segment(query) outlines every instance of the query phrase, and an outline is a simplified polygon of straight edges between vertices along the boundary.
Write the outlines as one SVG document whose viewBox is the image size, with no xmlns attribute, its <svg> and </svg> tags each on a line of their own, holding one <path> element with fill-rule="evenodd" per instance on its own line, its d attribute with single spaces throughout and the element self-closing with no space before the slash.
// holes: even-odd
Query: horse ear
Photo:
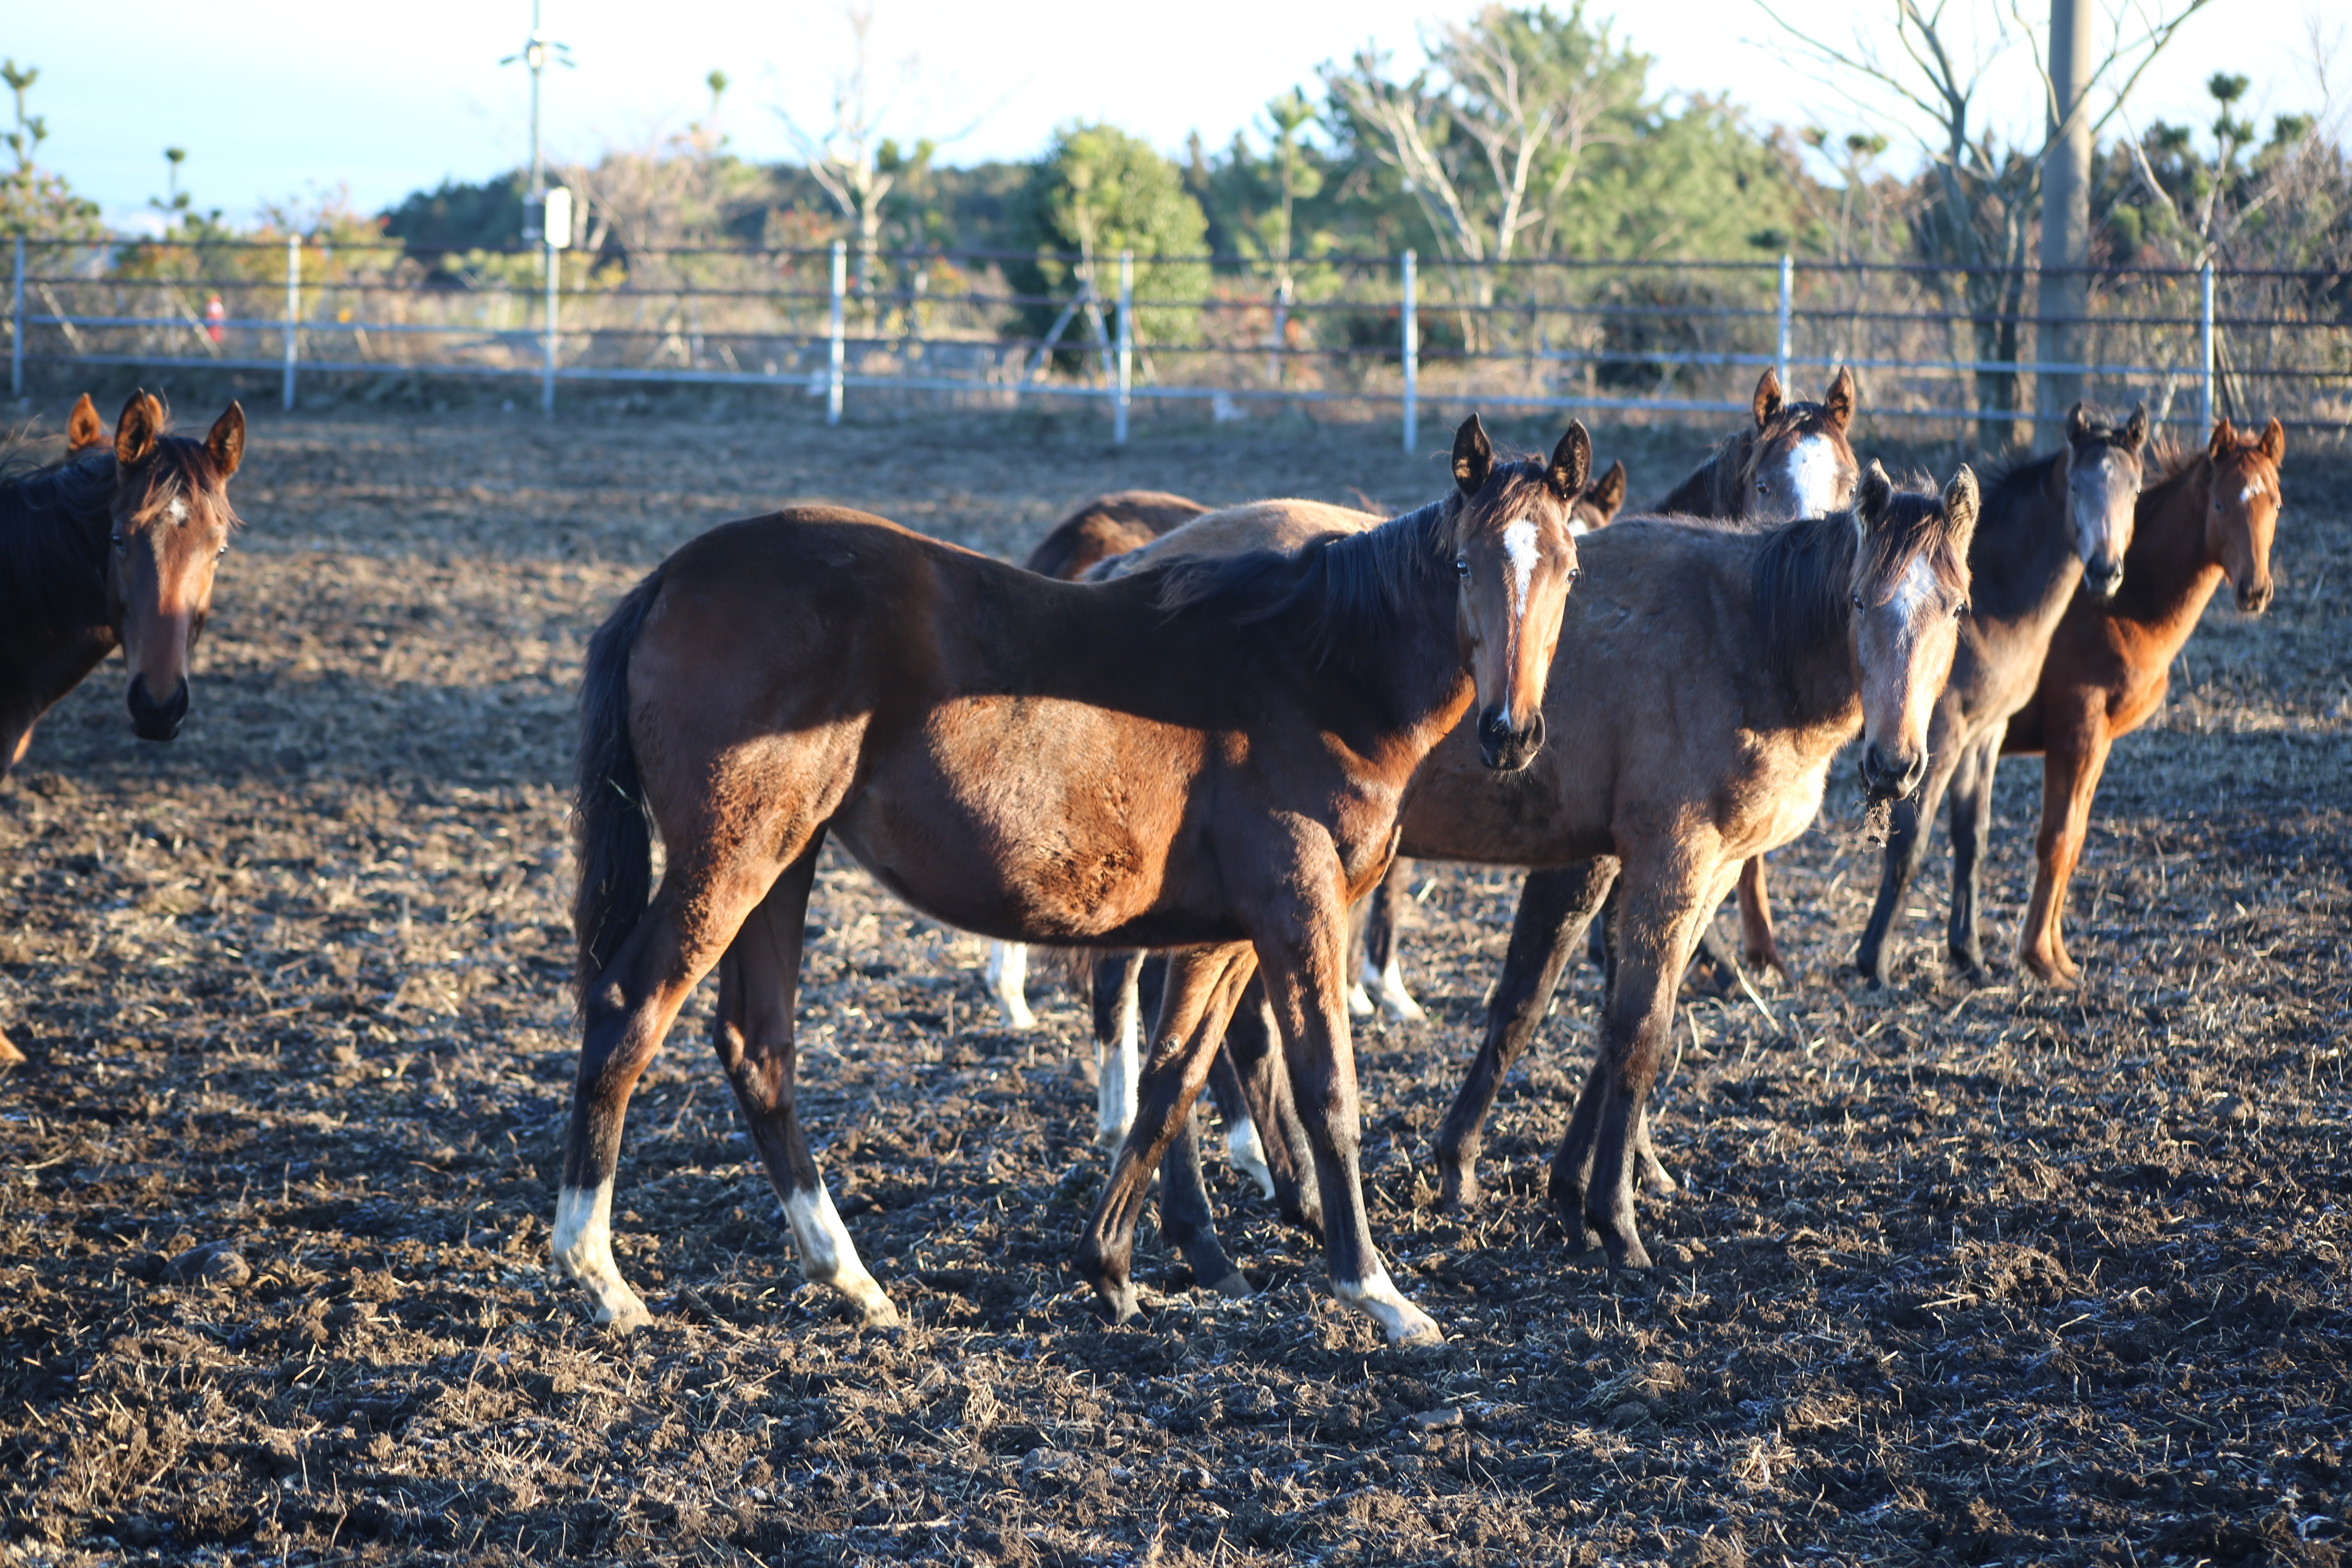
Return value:
<svg viewBox="0 0 2352 1568">
<path fill-rule="evenodd" d="M 2208 448 L 2209 460 L 2218 463 L 2225 459 L 2237 446 L 2237 436 L 2228 416 L 2220 416 L 2215 420 Z"/>
<path fill-rule="evenodd" d="M 1589 433 L 1580 421 L 1572 421 L 1551 456 L 1546 478 L 1557 497 L 1563 501 L 1572 503 L 1581 493 L 1590 476 L 1591 458 L 1591 444 Z"/>
<path fill-rule="evenodd" d="M 2089 426 L 2084 404 L 2078 400 L 2069 407 L 2065 419 L 2065 432 L 2070 445 L 2081 442 L 2088 433 Z"/>
<path fill-rule="evenodd" d="M 2275 466 L 2283 459 L 2285 447 L 2285 438 L 2283 425 L 2275 416 L 2268 420 L 2260 441 L 2259 448 L 2266 459 Z"/>
<path fill-rule="evenodd" d="M 2145 446 L 2148 430 L 2148 422 L 2145 406 L 2142 403 L 2136 405 L 2124 431 L 2126 445 L 2136 452 Z"/>
<path fill-rule="evenodd" d="M 1759 378 L 1753 398 L 1753 413 L 1756 426 L 1760 429 L 1780 412 L 1784 404 L 1783 391 L 1775 369 L 1768 366 Z"/>
<path fill-rule="evenodd" d="M 1942 500 L 1948 531 L 1957 551 L 1965 558 L 1979 510 L 1979 492 L 1977 479 L 1971 468 L 1964 464 L 1959 467 L 1943 492 Z"/>
<path fill-rule="evenodd" d="M 152 455 L 161 426 L 160 405 L 142 391 L 134 391 L 117 421 L 115 448 L 118 464 L 124 468 L 137 467 Z"/>
<path fill-rule="evenodd" d="M 79 396 L 69 416 L 67 427 L 68 452 L 72 456 L 103 444 L 106 438 L 105 428 L 89 395 L 86 393 Z"/>
<path fill-rule="evenodd" d="M 1457 430 L 1453 447 L 1453 473 L 1458 488 L 1465 496 L 1474 495 L 1484 487 L 1492 468 L 1493 449 L 1477 414 L 1473 413 Z"/>
<path fill-rule="evenodd" d="M 1608 469 L 1585 490 L 1585 500 L 1598 510 L 1603 523 L 1612 519 L 1622 507 L 1627 490 L 1628 476 L 1622 460 L 1614 460 Z"/>
<path fill-rule="evenodd" d="M 1832 426 L 1842 434 L 1849 428 L 1854 413 L 1857 397 L 1856 381 L 1850 368 L 1842 366 L 1830 384 L 1824 397 L 1824 405 Z"/>
<path fill-rule="evenodd" d="M 1874 458 L 1869 464 L 1858 485 L 1854 501 L 1854 511 L 1865 532 L 1874 529 L 1884 521 L 1891 505 L 1894 490 L 1891 480 L 1879 462 Z"/>
<path fill-rule="evenodd" d="M 206 447 L 220 472 L 221 480 L 225 483 L 235 474 L 240 463 L 246 437 L 246 421 L 239 403 L 233 400 L 227 410 L 218 418 L 207 437 Z"/>
</svg>

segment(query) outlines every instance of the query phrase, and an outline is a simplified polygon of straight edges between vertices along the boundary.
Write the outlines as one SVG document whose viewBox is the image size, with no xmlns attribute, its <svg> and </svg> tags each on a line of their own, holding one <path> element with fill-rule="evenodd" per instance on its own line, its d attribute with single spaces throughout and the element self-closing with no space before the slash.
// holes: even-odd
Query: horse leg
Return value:
<svg viewBox="0 0 2352 1568">
<path fill-rule="evenodd" d="M 991 942 L 985 973 L 987 988 L 1002 1012 L 1004 1027 L 1017 1032 L 1034 1028 L 1036 1020 L 1025 998 L 1028 950 L 1024 943 Z"/>
<path fill-rule="evenodd" d="M 1483 1127 L 1506 1074 L 1532 1040 L 1580 933 L 1612 893 L 1618 869 L 1616 860 L 1604 856 L 1560 868 L 1531 870 L 1526 876 L 1503 968 L 1488 1004 L 1484 1040 L 1439 1131 L 1436 1151 L 1441 1180 L 1441 1206 L 1468 1209 L 1480 1200 L 1476 1164 L 1483 1144 Z"/>
<path fill-rule="evenodd" d="M 1248 951 L 1242 943 L 1183 950 L 1170 956 L 1165 997 L 1155 1028 L 1154 1045 L 1139 1086 L 1136 1118 L 1119 1149 L 1097 1205 L 1082 1234 L 1073 1263 L 1074 1273 L 1096 1290 L 1108 1319 L 1123 1323 L 1138 1314 L 1130 1274 L 1135 1227 L 1155 1172 L 1183 1125 L 1206 1077 L 1214 1037 L 1199 1027 L 1203 1017 L 1215 1004 L 1227 970 Z"/>
<path fill-rule="evenodd" d="M 1256 1184 L 1263 1198 L 1276 1197 L 1276 1183 L 1250 1103 L 1231 1050 L 1222 1044 L 1212 1061 L 1208 1089 L 1225 1125 L 1225 1145 L 1229 1163 Z"/>
<path fill-rule="evenodd" d="M 622 1277 L 613 1258 L 610 1219 L 614 1176 L 627 1102 L 636 1081 L 656 1053 L 686 997 L 730 943 L 740 922 L 767 893 L 768 868 L 689 862 L 674 867 L 634 930 L 618 948 L 583 1002 L 583 1046 L 576 1075 L 551 1241 L 554 1262 L 596 1300 L 596 1321 L 624 1334 L 651 1320 L 645 1304 Z M 812 847 L 795 847 L 793 860 Z"/>
<path fill-rule="evenodd" d="M 1737 889 L 1742 933 L 1742 955 L 1748 964 L 1760 974 L 1768 973 L 1777 975 L 1782 984 L 1790 983 L 1790 973 L 1777 947 L 1767 885 L 1765 858 L 1759 854 L 1743 862 Z"/>
<path fill-rule="evenodd" d="M 1346 993 L 1346 1005 L 1352 1016 L 1371 1016 L 1378 1008 L 1370 988 L 1372 969 L 1370 954 L 1376 915 L 1373 898 L 1369 896 L 1349 907 L 1347 931 L 1346 973 L 1364 976 L 1369 978 L 1349 981 Z"/>
<path fill-rule="evenodd" d="M 1893 802 L 1888 840 L 1883 853 L 1881 882 L 1854 961 L 1857 971 L 1876 988 L 1889 982 L 1888 940 L 1902 902 L 1926 858 L 1928 835 L 1958 758 L 1957 747 L 1934 751 L 1927 779 L 1913 796 Z"/>
<path fill-rule="evenodd" d="M 1095 959 L 1092 985 L 1097 1072 L 1097 1146 L 1115 1149 L 1124 1140 L 1135 1114 L 1137 1066 L 1142 1012 L 1139 990 L 1146 952 L 1133 950 L 1103 954 Z"/>
<path fill-rule="evenodd" d="M 1273 1196 L 1281 1217 L 1321 1238 L 1321 1200 L 1314 1172 L 1312 1150 L 1292 1095 L 1261 979 L 1253 979 L 1227 1026 L 1223 1054 L 1233 1068 L 1244 1101 L 1257 1127 L 1271 1134 L 1260 1144 L 1273 1184 Z"/>
<path fill-rule="evenodd" d="M 1218 1238 L 1200 1157 L 1197 1105 L 1184 1116 L 1160 1161 L 1160 1212 L 1161 1234 L 1182 1252 L 1198 1283 L 1229 1296 L 1244 1297 L 1253 1292 L 1247 1279 L 1231 1263 Z M 1227 1021 L 1243 989 L 1255 973 L 1255 963 L 1244 948 L 1242 956 L 1227 968 L 1196 1028 L 1204 1038 L 1192 1043 L 1192 1049 L 1206 1051 L 1212 1066 L 1224 1056 L 1220 1045 Z"/>
<path fill-rule="evenodd" d="M 719 1003 L 713 1024 L 713 1046 L 792 1231 L 803 1277 L 812 1284 L 830 1285 L 849 1301 L 868 1326 L 887 1327 L 898 1322 L 898 1310 L 861 1261 L 805 1142 L 796 1112 L 794 1005 L 803 948 L 803 921 L 818 858 L 814 845 L 783 874 L 737 933 L 721 963 Z"/>
<path fill-rule="evenodd" d="M 1951 905 L 1948 923 L 1948 956 L 1968 979 L 1979 982 L 1986 977 L 1979 932 L 1979 893 L 1982 860 L 1988 849 L 1994 780 L 2001 737 L 1998 730 L 1959 760 L 1949 787 L 1950 811 L 1949 826 L 1954 855 Z"/>
<path fill-rule="evenodd" d="M 1410 858 L 1393 858 L 1379 887 L 1366 899 L 1363 942 L 1358 983 L 1392 1020 L 1413 1022 L 1425 1019 L 1425 1012 L 1406 988 L 1401 971 L 1401 930 L 1413 868 Z M 1350 1012 L 1357 1012 L 1351 998 Z"/>
<path fill-rule="evenodd" d="M 2046 731 L 2042 818 L 2036 843 L 2037 877 L 2015 952 L 2020 963 L 2043 981 L 2062 986 L 2078 984 L 2080 972 L 2063 943 L 2062 921 L 2067 889 L 2084 845 L 2089 812 L 2111 743 L 2105 713 L 2092 709 Z"/>
<path fill-rule="evenodd" d="M 1370 1235 L 1360 1178 L 1360 1101 L 1345 1002 L 1344 910 L 1318 911 L 1310 907 L 1291 918 L 1262 921 L 1255 939 L 1268 998 L 1281 1035 L 1293 1094 L 1314 1152 L 1314 1163 L 1324 1208 L 1323 1234 L 1333 1291 L 1342 1302 L 1376 1321 L 1391 1344 L 1426 1345 L 1443 1342 L 1438 1325 L 1395 1288 Z"/>
<path fill-rule="evenodd" d="M 1640 1238 L 1633 1200 L 1634 1174 L 1648 1173 L 1640 1153 L 1648 1139 L 1646 1108 L 1671 1027 L 1676 983 L 1712 904 L 1710 878 L 1700 873 L 1704 857 L 1686 845 L 1626 865 L 1626 892 L 1618 940 L 1620 973 L 1604 1009 L 1600 1047 L 1551 1169 L 1549 1192 L 1577 1252 L 1589 1250 L 1588 1234 L 1596 1235 L 1614 1268 L 1646 1268 L 1651 1263 Z"/>
</svg>

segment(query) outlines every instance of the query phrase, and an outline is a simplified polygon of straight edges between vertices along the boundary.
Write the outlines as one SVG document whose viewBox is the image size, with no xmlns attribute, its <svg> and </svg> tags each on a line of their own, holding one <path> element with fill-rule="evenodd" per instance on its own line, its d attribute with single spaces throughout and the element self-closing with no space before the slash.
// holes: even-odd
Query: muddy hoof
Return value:
<svg viewBox="0 0 2352 1568">
<path fill-rule="evenodd" d="M 1115 1283 L 1097 1281 L 1094 1286 L 1097 1300 L 1097 1308 L 1107 1324 L 1116 1326 L 1133 1321 L 1140 1316 L 1139 1305 L 1131 1282 L 1122 1281 Z"/>
<path fill-rule="evenodd" d="M 600 1306 L 595 1314 L 596 1322 L 606 1329 L 616 1338 L 625 1338 L 653 1322 L 652 1314 L 641 1300 L 633 1299 L 627 1302 L 610 1306 Z"/>
<path fill-rule="evenodd" d="M 1619 1271 L 1646 1271 L 1653 1267 L 1652 1261 L 1637 1235 L 1628 1232 L 1622 1234 L 1612 1231 L 1603 1234 L 1603 1242 L 1610 1268 Z"/>
<path fill-rule="evenodd" d="M 1214 1283 L 1211 1288 L 1216 1293 L 1231 1299 L 1246 1299 L 1255 1295 L 1254 1288 L 1240 1270 L 1234 1269 Z"/>
<path fill-rule="evenodd" d="M 1465 1212 L 1477 1206 L 1484 1197 L 1481 1184 L 1474 1171 L 1464 1166 L 1444 1165 L 1441 1169 L 1441 1187 L 1438 1203 L 1439 1210 L 1448 1212 Z"/>
</svg>

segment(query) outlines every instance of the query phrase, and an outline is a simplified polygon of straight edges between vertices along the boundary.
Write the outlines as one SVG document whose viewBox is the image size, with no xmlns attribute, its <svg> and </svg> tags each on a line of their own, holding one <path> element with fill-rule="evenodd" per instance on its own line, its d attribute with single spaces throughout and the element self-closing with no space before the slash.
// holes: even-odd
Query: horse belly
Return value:
<svg viewBox="0 0 2352 1568">
<path fill-rule="evenodd" d="M 1181 853 L 1192 778 L 1181 733 L 1073 703 L 1038 699 L 976 698 L 942 704 L 909 740 L 872 761 L 863 787 L 835 826 L 846 848 L 905 900 L 957 926 L 1013 940 L 1085 942 L 1138 921 L 1164 901 L 1171 851 Z"/>
</svg>

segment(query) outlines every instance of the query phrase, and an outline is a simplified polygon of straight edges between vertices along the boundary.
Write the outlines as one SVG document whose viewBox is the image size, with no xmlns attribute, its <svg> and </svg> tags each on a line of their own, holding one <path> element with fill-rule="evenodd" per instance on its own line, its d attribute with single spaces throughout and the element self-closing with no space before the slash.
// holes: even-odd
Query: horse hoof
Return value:
<svg viewBox="0 0 2352 1568">
<path fill-rule="evenodd" d="M 1122 1325 L 1136 1320 L 1140 1316 L 1139 1305 L 1131 1283 L 1127 1281 L 1113 1283 L 1097 1281 L 1095 1286 L 1098 1308 L 1105 1321 L 1111 1326 Z"/>
<path fill-rule="evenodd" d="M 1465 1212 L 1478 1205 L 1483 1196 L 1482 1186 L 1473 1169 L 1466 1164 L 1441 1164 L 1438 1208 L 1444 1212 Z"/>
<path fill-rule="evenodd" d="M 1347 997 L 1347 1007 L 1349 1014 L 1355 1016 L 1370 1016 L 1374 1013 L 1375 1007 L 1370 996 L 1361 984 L 1350 986 Z"/>
<path fill-rule="evenodd" d="M 1232 1299 L 1246 1299 L 1255 1295 L 1255 1289 L 1241 1270 L 1235 1269 L 1213 1284 L 1213 1290 L 1218 1294 Z"/>
<path fill-rule="evenodd" d="M 621 1300 L 609 1298 L 599 1304 L 594 1316 L 596 1323 L 605 1328 L 616 1338 L 625 1338 L 653 1322 L 652 1315 L 641 1299 L 624 1288 Z"/>
<path fill-rule="evenodd" d="M 1609 1268 L 1617 1271 L 1646 1271 L 1653 1267 L 1652 1261 L 1637 1235 L 1628 1231 L 1607 1230 L 1603 1232 Z"/>
</svg>

